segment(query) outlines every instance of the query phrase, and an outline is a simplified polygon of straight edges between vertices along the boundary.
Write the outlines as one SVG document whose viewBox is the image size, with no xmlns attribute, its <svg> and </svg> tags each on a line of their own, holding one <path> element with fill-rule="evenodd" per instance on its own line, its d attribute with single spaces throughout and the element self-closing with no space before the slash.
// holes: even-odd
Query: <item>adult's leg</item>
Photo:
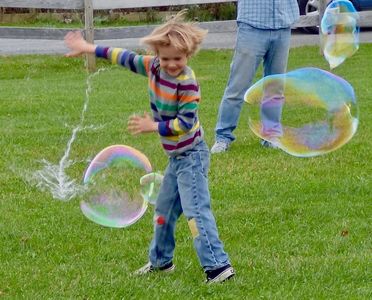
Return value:
<svg viewBox="0 0 372 300">
<path fill-rule="evenodd" d="M 289 53 L 291 33 L 290 27 L 285 29 L 271 30 L 271 35 L 270 44 L 266 54 L 265 54 L 263 63 L 264 69 L 264 76 L 272 75 L 277 74 L 281 74 L 286 72 Z"/>
<path fill-rule="evenodd" d="M 269 141 L 274 142 L 278 138 L 282 136 L 283 132 L 281 121 L 282 111 L 285 99 L 284 98 L 284 94 L 285 78 L 278 76 L 272 76 L 264 81 L 264 85 L 263 98 L 261 104 L 262 136 Z M 290 43 L 290 36 L 291 32 L 289 28 L 288 29 L 272 30 L 271 33 L 271 39 L 269 48 L 264 58 L 264 76 L 281 74 L 286 72 Z"/>
<path fill-rule="evenodd" d="M 229 144 L 236 139 L 233 134 L 238 122 L 244 98 L 244 94 L 250 86 L 259 65 L 266 52 L 268 42 L 269 32 L 255 28 L 243 23 L 238 24 L 237 38 L 234 56 L 230 68 L 230 72 L 229 79 L 219 109 L 216 127 L 215 126 L 216 141 L 221 141 Z"/>
</svg>

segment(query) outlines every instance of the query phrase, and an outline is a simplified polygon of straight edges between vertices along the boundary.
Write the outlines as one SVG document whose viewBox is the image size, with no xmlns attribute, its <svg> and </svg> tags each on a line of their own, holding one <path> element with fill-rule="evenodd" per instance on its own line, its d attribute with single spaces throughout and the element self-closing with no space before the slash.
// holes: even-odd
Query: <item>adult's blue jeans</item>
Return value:
<svg viewBox="0 0 372 300">
<path fill-rule="evenodd" d="M 211 210 L 207 176 L 209 168 L 209 149 L 203 140 L 192 149 L 176 157 L 171 157 L 164 175 L 163 181 L 155 207 L 154 225 L 155 229 L 154 237 L 151 243 L 149 253 L 149 258 L 152 265 L 156 267 L 161 267 L 172 261 L 175 247 L 175 233 L 176 223 L 182 212 L 187 219 L 188 223 L 193 239 L 195 248 L 201 265 L 205 271 L 213 270 L 226 265 L 229 263 L 228 255 L 224 252 L 223 245 L 219 238 L 215 220 Z"/>
<path fill-rule="evenodd" d="M 217 123 L 215 129 L 215 140 L 230 143 L 236 139 L 233 133 L 237 126 L 244 99 L 244 94 L 251 85 L 259 64 L 263 61 L 264 76 L 286 73 L 286 71 L 289 52 L 291 32 L 290 28 L 272 30 L 255 28 L 243 23 L 238 23 L 237 37 L 234 55 L 230 68 L 230 75 L 219 109 Z M 283 95 L 276 95 L 271 104 L 269 99 L 263 99 L 263 107 L 269 108 L 262 115 L 272 119 L 273 123 L 270 128 L 266 128 L 267 131 L 277 131 L 280 136 L 281 126 L 275 119 L 280 120 L 281 107 L 284 100 Z M 264 123 L 269 124 L 270 120 Z"/>
</svg>

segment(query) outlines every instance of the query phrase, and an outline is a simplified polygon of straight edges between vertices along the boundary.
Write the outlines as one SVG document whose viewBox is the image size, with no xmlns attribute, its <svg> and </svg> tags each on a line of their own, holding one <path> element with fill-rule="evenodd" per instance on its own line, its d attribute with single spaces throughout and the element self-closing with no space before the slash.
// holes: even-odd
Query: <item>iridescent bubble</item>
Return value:
<svg viewBox="0 0 372 300">
<path fill-rule="evenodd" d="M 140 179 L 153 170 L 147 157 L 139 151 L 131 147 L 123 145 L 114 145 L 106 148 L 99 152 L 91 162 L 84 175 L 84 183 L 87 187 L 87 192 L 85 195 L 85 200 L 81 202 L 80 206 L 83 213 L 87 218 L 94 222 L 104 226 L 121 228 L 126 227 L 134 223 L 142 217 L 148 207 L 148 202 L 144 199 Z"/>
<path fill-rule="evenodd" d="M 359 16 L 352 3 L 346 0 L 337 0 L 330 3 L 326 9 L 321 22 L 321 37 L 323 52 L 326 59 L 329 63 L 331 70 L 344 62 L 346 58 L 351 57 L 359 48 L 359 28 L 358 24 Z"/>
<path fill-rule="evenodd" d="M 244 97 L 249 106 L 249 125 L 252 131 L 259 137 L 272 143 L 291 155 L 302 157 L 309 157 L 324 154 L 336 150 L 348 142 L 356 132 L 358 124 L 358 109 L 353 88 L 346 80 L 331 73 L 317 68 L 302 68 L 288 73 L 269 76 L 263 78 L 247 90 Z"/>
<path fill-rule="evenodd" d="M 163 175 L 160 174 L 156 172 L 155 172 L 144 175 L 140 180 L 141 188 L 141 194 L 146 201 L 153 205 L 155 205 L 160 189 L 163 179 Z"/>
</svg>

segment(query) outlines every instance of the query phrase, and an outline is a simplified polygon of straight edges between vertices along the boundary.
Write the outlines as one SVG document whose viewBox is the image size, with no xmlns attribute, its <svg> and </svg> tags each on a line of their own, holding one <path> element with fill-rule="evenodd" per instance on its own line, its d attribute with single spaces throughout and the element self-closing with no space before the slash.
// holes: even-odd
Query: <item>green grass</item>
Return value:
<svg viewBox="0 0 372 300">
<path fill-rule="evenodd" d="M 204 277 L 192 245 L 192 239 L 184 217 L 179 220 L 177 231 L 177 245 L 174 261 L 177 266 L 175 273 L 165 276 L 158 274 L 141 278 L 128 275 L 147 261 L 147 249 L 152 236 L 152 206 L 137 223 L 126 229 L 103 228 L 86 219 L 79 209 L 79 198 L 63 203 L 27 183 L 27 175 L 41 168 L 39 160 L 44 158 L 56 164 L 61 159 L 73 128 L 78 124 L 84 101 L 87 76 L 81 59 L 68 59 L 57 56 L 4 56 L 0 58 L 0 146 L 1 150 L 0 169 L 0 295 L 5 299 L 255 299 L 372 299 L 371 205 L 372 115 L 371 94 L 372 44 L 364 44 L 355 55 L 334 71 L 352 84 L 356 92 L 360 110 L 360 125 L 354 138 L 342 148 L 326 155 L 312 158 L 296 158 L 278 150 L 263 149 L 247 126 L 247 112 L 244 107 L 236 134 L 238 138 L 229 152 L 211 157 L 210 184 L 213 210 L 217 220 L 220 235 L 237 273 L 235 279 L 222 285 L 207 286 L 203 283 Z M 79 133 L 71 151 L 71 157 L 76 163 L 67 170 L 69 176 L 79 181 L 87 165 L 87 160 L 109 144 L 127 144 L 147 154 L 155 170 L 164 170 L 167 160 L 156 135 L 130 136 L 126 130 L 127 119 L 132 113 L 148 110 L 146 79 L 100 61 L 98 66 L 108 68 L 93 79 L 93 87 L 84 125 L 103 126 L 96 130 L 85 130 Z M 200 81 L 202 92 L 200 115 L 208 144 L 212 145 L 218 106 L 226 84 L 232 51 L 203 51 L 190 62 Z M 291 50 L 288 70 L 311 66 L 327 69 L 327 65 L 315 47 L 306 47 Z"/>
</svg>

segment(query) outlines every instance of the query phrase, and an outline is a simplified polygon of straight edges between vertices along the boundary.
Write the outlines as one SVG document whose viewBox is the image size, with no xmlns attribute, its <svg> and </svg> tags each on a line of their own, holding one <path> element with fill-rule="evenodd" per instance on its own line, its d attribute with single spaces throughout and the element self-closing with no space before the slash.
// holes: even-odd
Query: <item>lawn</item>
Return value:
<svg viewBox="0 0 372 300">
<path fill-rule="evenodd" d="M 228 153 L 211 157 L 210 186 L 213 208 L 220 234 L 237 274 L 234 279 L 221 285 L 207 286 L 192 244 L 192 239 L 185 218 L 178 222 L 175 259 L 176 271 L 170 275 L 156 274 L 140 278 L 131 276 L 131 272 L 147 262 L 147 248 L 152 236 L 153 208 L 149 207 L 143 218 L 129 228 L 117 229 L 102 227 L 85 218 L 78 206 L 83 197 L 75 197 L 70 202 L 55 200 L 49 192 L 40 190 L 29 182 L 30 175 L 41 168 L 41 159 L 57 164 L 63 156 L 73 128 L 80 123 L 87 85 L 87 76 L 82 59 L 69 59 L 58 56 L 0 56 L 0 147 L 1 151 L 0 168 L 0 295 L 5 299 L 255 299 L 372 299 L 372 256 L 371 247 L 372 185 L 371 181 L 372 141 L 372 106 L 371 102 L 372 44 L 363 44 L 357 53 L 333 72 L 353 84 L 361 111 L 358 131 L 350 142 L 338 150 L 325 155 L 311 158 L 296 158 L 279 150 L 263 149 L 248 127 L 247 111 L 245 106 L 236 133 L 238 138 Z M 168 162 L 156 135 L 131 136 L 125 128 L 129 115 L 148 110 L 146 79 L 100 60 L 97 67 L 106 68 L 91 80 L 91 90 L 84 122 L 85 129 L 77 133 L 69 158 L 74 162 L 66 171 L 69 177 L 79 182 L 90 159 L 104 147 L 115 144 L 130 145 L 147 155 L 155 170 L 163 171 Z M 200 116 L 209 146 L 213 143 L 218 106 L 226 84 L 232 51 L 202 51 L 190 62 L 199 80 L 202 91 Z M 329 69 L 316 46 L 291 49 L 288 70 L 309 66 Z"/>
</svg>

